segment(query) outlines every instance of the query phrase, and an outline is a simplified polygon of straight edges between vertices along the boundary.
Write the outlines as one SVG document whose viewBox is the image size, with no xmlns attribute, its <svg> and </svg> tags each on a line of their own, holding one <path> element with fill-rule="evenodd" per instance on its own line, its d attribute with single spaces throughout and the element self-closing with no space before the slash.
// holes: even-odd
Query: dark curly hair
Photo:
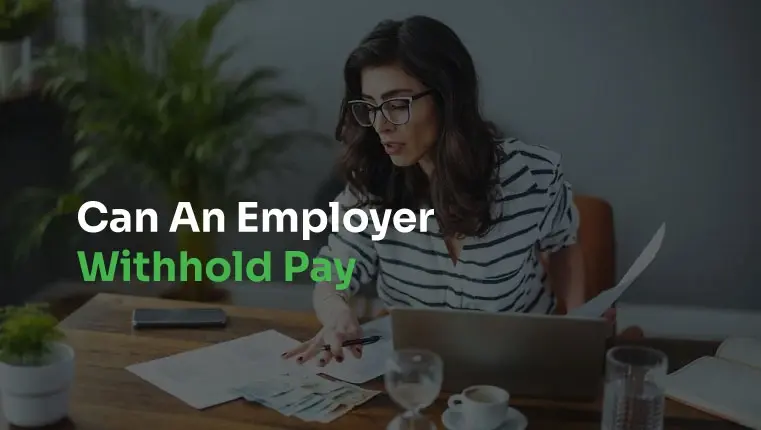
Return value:
<svg viewBox="0 0 761 430">
<path fill-rule="evenodd" d="M 490 229 L 495 186 L 500 155 L 499 142 L 504 138 L 496 126 L 481 116 L 477 73 L 470 54 L 454 31 L 440 21 L 424 16 L 413 16 L 401 21 L 385 20 L 379 23 L 349 55 L 344 68 L 345 89 L 335 139 L 344 142 L 344 152 L 338 166 L 344 179 L 360 198 L 360 205 L 373 204 L 382 209 L 419 209 L 423 203 L 433 208 L 443 235 L 482 236 Z M 375 130 L 358 125 L 347 106 L 348 101 L 359 98 L 361 93 L 361 73 L 364 68 L 397 64 L 406 72 L 432 90 L 441 126 L 438 140 L 432 148 L 431 159 L 435 166 L 430 180 L 418 165 L 407 167 L 396 167 L 385 153 Z"/>
</svg>

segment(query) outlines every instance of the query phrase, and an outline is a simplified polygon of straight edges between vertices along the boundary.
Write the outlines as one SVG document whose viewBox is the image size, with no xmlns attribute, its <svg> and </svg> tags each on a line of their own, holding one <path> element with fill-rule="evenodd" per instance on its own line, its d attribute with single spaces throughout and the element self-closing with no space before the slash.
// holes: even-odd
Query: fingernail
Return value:
<svg viewBox="0 0 761 430">
<path fill-rule="evenodd" d="M 361 354 L 362 350 L 362 348 L 361 347 L 357 347 L 355 348 L 356 352 Z"/>
<path fill-rule="evenodd" d="M 285 352 L 281 354 L 281 357 L 285 357 L 287 354 L 287 352 Z"/>
<path fill-rule="evenodd" d="M 322 366 L 326 365 L 325 364 L 325 360 L 324 359 L 320 359 L 319 361 L 319 365 Z"/>
</svg>

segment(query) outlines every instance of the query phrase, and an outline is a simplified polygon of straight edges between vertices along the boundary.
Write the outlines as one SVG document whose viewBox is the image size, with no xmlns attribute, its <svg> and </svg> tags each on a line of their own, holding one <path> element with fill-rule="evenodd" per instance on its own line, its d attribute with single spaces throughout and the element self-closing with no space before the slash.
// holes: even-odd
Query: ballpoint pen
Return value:
<svg viewBox="0 0 761 430">
<path fill-rule="evenodd" d="M 343 342 L 342 346 L 345 347 L 359 345 L 367 345 L 375 343 L 381 339 L 381 336 L 373 336 L 362 338 L 356 339 Z M 330 351 L 331 348 L 330 345 L 324 345 L 322 349 L 325 351 Z"/>
</svg>

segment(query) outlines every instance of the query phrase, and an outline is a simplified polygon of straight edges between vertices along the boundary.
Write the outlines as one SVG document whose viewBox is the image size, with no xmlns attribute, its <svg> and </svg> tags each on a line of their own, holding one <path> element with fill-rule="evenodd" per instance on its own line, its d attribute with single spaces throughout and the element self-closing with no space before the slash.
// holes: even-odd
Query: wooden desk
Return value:
<svg viewBox="0 0 761 430">
<path fill-rule="evenodd" d="M 318 321 L 309 313 L 234 307 L 225 307 L 230 317 L 230 324 L 226 330 L 155 330 L 135 332 L 131 329 L 131 310 L 136 307 L 197 307 L 206 305 L 139 297 L 99 294 L 61 323 L 77 354 L 75 383 L 73 388 L 70 420 L 53 429 L 106 430 L 170 430 L 304 429 L 319 428 L 342 429 L 383 429 L 399 410 L 388 397 L 382 394 L 330 424 L 324 425 L 303 422 L 296 418 L 285 417 L 272 410 L 240 400 L 201 411 L 196 410 L 125 370 L 126 366 L 273 328 L 297 339 L 305 339 L 313 335 L 318 327 Z M 529 429 L 599 430 L 599 403 L 568 403 L 515 399 L 514 404 L 529 418 Z M 731 429 L 740 428 L 679 404 L 669 402 L 667 406 L 667 429 Z M 717 345 L 683 342 L 660 342 L 659 346 L 674 356 L 677 365 L 693 356 L 710 353 Z M 436 420 L 439 429 L 444 429 L 439 418 L 446 407 L 447 392 L 425 414 Z M 382 389 L 383 381 L 373 381 L 367 387 Z"/>
</svg>

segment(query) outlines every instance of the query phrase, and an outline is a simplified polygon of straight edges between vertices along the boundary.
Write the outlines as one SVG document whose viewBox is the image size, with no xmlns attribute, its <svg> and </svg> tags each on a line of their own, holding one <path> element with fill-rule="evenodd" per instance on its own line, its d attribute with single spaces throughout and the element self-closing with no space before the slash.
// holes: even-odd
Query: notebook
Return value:
<svg viewBox="0 0 761 430">
<path fill-rule="evenodd" d="M 741 425 L 755 429 L 761 429 L 761 340 L 746 338 L 729 338 L 722 343 L 714 356 L 702 357 L 666 376 L 663 381 L 666 396 L 674 400 Z"/>
</svg>

